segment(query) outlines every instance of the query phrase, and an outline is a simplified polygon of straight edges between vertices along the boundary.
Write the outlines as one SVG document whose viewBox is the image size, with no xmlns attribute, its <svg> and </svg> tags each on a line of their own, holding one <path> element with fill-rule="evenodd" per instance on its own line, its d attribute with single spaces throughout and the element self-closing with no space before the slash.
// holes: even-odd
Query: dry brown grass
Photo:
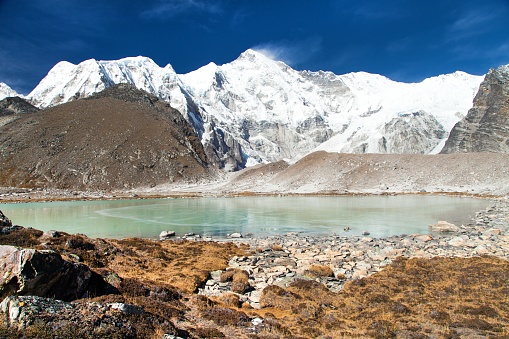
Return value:
<svg viewBox="0 0 509 339">
<path fill-rule="evenodd" d="M 100 297 L 94 300 L 105 302 L 127 302 L 145 308 L 147 318 L 140 319 L 140 325 L 147 327 L 145 338 L 160 334 L 164 324 L 178 324 L 193 337 L 198 337 L 273 338 L 465 338 L 473 337 L 504 338 L 509 337 L 509 261 L 495 257 L 412 259 L 399 258 L 379 273 L 346 283 L 343 291 L 335 294 L 317 281 L 306 279 L 295 280 L 288 288 L 269 286 L 263 290 L 260 302 L 262 310 L 238 308 L 242 304 L 236 294 L 228 294 L 214 300 L 191 293 L 209 277 L 209 271 L 226 269 L 228 258 L 234 255 L 244 255 L 247 248 L 238 248 L 232 244 L 178 241 L 161 242 L 141 239 L 110 240 L 92 239 L 81 236 L 63 234 L 59 238 L 44 239 L 45 247 L 58 251 L 64 255 L 78 254 L 87 265 L 103 265 L 95 272 L 113 272 L 123 279 L 117 285 L 120 295 Z M 20 230 L 8 237 L 0 236 L 1 243 L 29 241 L 38 248 L 38 232 L 31 230 Z M 238 269 L 224 271 L 221 280 L 248 284 L 248 273 Z M 264 324 L 255 335 L 250 329 L 250 317 L 264 317 Z M 330 267 L 318 265 L 307 270 L 328 277 Z M 32 328 L 43 338 L 46 334 L 46 328 Z M 0 328 L 0 336 L 9 337 L 9 333 Z M 153 325 L 145 326 L 150 321 L 156 321 Z"/>
<path fill-rule="evenodd" d="M 271 312 L 277 313 L 278 322 L 293 334 L 311 338 L 320 336 L 341 337 L 361 337 L 384 338 L 400 337 L 411 338 L 448 338 L 481 337 L 506 338 L 509 331 L 509 263 L 505 260 L 492 257 L 469 258 L 398 259 L 388 268 L 367 278 L 348 282 L 342 292 L 334 293 L 316 282 L 307 280 L 298 280 L 286 289 L 274 286 L 267 287 L 262 294 L 261 304 L 264 308 L 264 313 Z"/>
<path fill-rule="evenodd" d="M 304 275 L 312 278 L 325 277 L 334 277 L 334 275 L 333 271 L 329 266 L 323 265 L 312 265 L 304 271 Z"/>
<path fill-rule="evenodd" d="M 155 284 L 171 285 L 187 293 L 192 293 L 209 278 L 209 272 L 215 270 L 222 270 L 226 268 L 230 256 L 246 254 L 243 250 L 230 243 L 223 244 L 210 242 L 168 241 L 162 242 L 143 239 L 126 239 L 114 241 L 122 250 L 122 254 L 113 258 L 109 266 L 121 276 L 128 278 L 135 278 Z"/>
<path fill-rule="evenodd" d="M 221 273 L 220 278 L 220 282 L 227 282 L 231 281 L 231 290 L 236 293 L 244 293 L 250 288 L 249 279 L 249 273 L 246 271 L 234 268 L 236 269 L 229 269 Z"/>
</svg>

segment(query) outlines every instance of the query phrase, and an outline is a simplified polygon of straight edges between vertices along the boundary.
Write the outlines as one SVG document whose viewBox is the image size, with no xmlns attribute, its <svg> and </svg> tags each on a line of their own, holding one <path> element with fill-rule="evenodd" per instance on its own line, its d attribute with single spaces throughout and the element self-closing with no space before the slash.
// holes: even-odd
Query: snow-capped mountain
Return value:
<svg viewBox="0 0 509 339">
<path fill-rule="evenodd" d="M 17 92 L 4 83 L 0 82 L 0 100 L 2 100 L 7 97 L 11 97 L 20 96 Z"/>
<path fill-rule="evenodd" d="M 222 66 L 210 64 L 196 71 L 180 76 L 186 88 L 206 114 L 217 119 L 219 124 L 240 139 L 249 142 L 250 148 L 242 148 L 253 159 L 273 160 L 297 158 L 315 149 L 342 152 L 369 153 L 422 153 L 439 152 L 454 124 L 464 116 L 470 107 L 482 77 L 474 76 L 461 72 L 430 78 L 420 83 L 399 83 L 379 75 L 360 72 L 337 76 L 330 72 L 299 72 L 280 62 L 275 62 L 254 51 L 248 50 L 233 62 Z"/>
<path fill-rule="evenodd" d="M 49 107 L 70 101 L 89 96 L 115 84 L 122 83 L 131 83 L 137 87 L 168 101 L 171 96 L 176 104 L 177 97 L 185 102 L 179 86 L 179 78 L 170 64 L 161 69 L 151 58 L 141 57 L 131 57 L 113 61 L 99 61 L 92 59 L 84 61 L 77 65 L 63 61 L 55 65 L 47 75 L 27 97 L 31 100 L 33 104 L 41 108 Z"/>
<path fill-rule="evenodd" d="M 212 63 L 187 74 L 177 75 L 170 65 L 161 68 L 148 58 L 139 57 L 110 61 L 87 60 L 78 65 L 62 62 L 55 66 L 28 97 L 37 106 L 46 107 L 88 96 L 116 83 L 128 82 L 167 101 L 181 112 L 197 131 L 211 161 L 227 169 L 237 169 L 257 163 L 285 159 L 296 159 L 316 149 L 341 152 L 372 153 L 423 153 L 438 152 L 442 147 L 451 129 L 468 111 L 482 78 L 461 72 L 429 78 L 419 83 L 399 83 L 379 75 L 361 72 L 338 75 L 328 72 L 297 71 L 282 62 L 274 61 L 255 51 L 248 50 L 233 62 L 219 66 Z"/>
</svg>

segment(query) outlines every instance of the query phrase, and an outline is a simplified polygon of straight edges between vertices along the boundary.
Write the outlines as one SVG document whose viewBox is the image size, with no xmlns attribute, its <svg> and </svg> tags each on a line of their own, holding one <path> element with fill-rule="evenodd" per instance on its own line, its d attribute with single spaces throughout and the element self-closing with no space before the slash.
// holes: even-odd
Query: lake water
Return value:
<svg viewBox="0 0 509 339">
<path fill-rule="evenodd" d="M 491 203 L 486 200 L 459 197 L 402 195 L 397 196 L 323 197 L 246 197 L 222 198 L 125 200 L 0 204 L 0 208 L 14 224 L 45 230 L 58 230 L 70 233 L 83 233 L 90 237 L 113 238 L 135 237 L 156 238 L 162 230 L 176 231 L 178 236 L 191 232 L 206 236 L 224 236 L 232 232 L 251 233 L 256 236 L 263 236 L 293 232 L 303 232 L 307 234 L 361 235 L 364 230 L 370 231 L 372 237 L 379 237 L 403 234 L 428 233 L 428 224 L 443 220 L 459 224 L 468 223 L 476 212 L 487 207 Z M 346 233 L 343 229 L 348 226 L 351 230 Z"/>
</svg>

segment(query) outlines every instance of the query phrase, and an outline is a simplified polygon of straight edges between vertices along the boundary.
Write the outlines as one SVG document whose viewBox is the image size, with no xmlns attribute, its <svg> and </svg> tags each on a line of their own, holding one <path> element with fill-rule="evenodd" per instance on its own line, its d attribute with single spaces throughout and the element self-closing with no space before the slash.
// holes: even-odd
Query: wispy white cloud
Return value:
<svg viewBox="0 0 509 339">
<path fill-rule="evenodd" d="M 446 37 L 448 41 L 460 40 L 483 34 L 484 32 L 488 31 L 493 20 L 497 20 L 498 13 L 492 12 L 481 11 L 477 10 L 472 10 L 462 13 L 456 19 L 449 27 Z"/>
<path fill-rule="evenodd" d="M 252 47 L 252 49 L 261 53 L 273 60 L 282 61 L 293 67 L 305 62 L 321 51 L 322 47 L 322 38 L 318 37 L 315 37 L 300 41 L 283 41 L 262 43 Z"/>
<path fill-rule="evenodd" d="M 206 12 L 212 14 L 218 14 L 223 12 L 222 4 L 221 1 L 195 0 L 159 0 L 157 4 L 142 12 L 141 15 L 144 18 L 170 18 L 180 14 L 192 11 Z"/>
<path fill-rule="evenodd" d="M 491 34 L 495 33 L 497 29 L 503 29 L 509 15 L 509 4 L 505 1 L 492 0 L 488 1 L 468 3 L 462 8 L 452 12 L 453 16 L 450 25 L 447 27 L 446 36 L 447 41 L 458 41 L 480 36 L 484 34 Z"/>
</svg>

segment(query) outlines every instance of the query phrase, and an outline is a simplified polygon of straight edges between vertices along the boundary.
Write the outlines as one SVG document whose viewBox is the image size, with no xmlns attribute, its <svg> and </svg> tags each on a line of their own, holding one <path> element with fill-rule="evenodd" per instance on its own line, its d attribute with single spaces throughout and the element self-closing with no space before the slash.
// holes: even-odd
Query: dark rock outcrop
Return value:
<svg viewBox="0 0 509 339">
<path fill-rule="evenodd" d="M 53 298 L 66 301 L 74 300 L 82 297 L 86 291 L 93 274 L 91 270 L 85 265 L 78 263 L 74 263 L 64 260 L 58 253 L 51 251 L 40 251 L 33 249 L 19 249 L 13 246 L 3 245 L 0 248 L 0 299 L 13 294 L 22 295 L 30 295 Z"/>
<path fill-rule="evenodd" d="M 9 115 L 18 114 L 26 114 L 33 113 L 39 111 L 39 109 L 31 104 L 27 101 L 19 97 L 8 97 L 0 101 L 0 117 Z"/>
<path fill-rule="evenodd" d="M 468 112 L 465 118 L 456 124 L 452 130 L 448 139 L 441 153 L 482 152 L 490 152 L 509 153 L 509 65 L 501 66 L 496 69 L 490 69 L 481 85 L 477 94 L 474 100 L 474 105 Z"/>
<path fill-rule="evenodd" d="M 12 226 L 12 222 L 4 215 L 2 211 L 0 211 L 0 226 L 5 227 L 10 227 Z"/>
</svg>

